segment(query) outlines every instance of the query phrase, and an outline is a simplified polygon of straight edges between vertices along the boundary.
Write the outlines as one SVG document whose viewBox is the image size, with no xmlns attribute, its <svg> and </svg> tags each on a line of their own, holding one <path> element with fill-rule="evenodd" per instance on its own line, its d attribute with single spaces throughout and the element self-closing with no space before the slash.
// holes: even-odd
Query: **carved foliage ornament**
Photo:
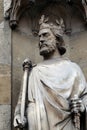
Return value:
<svg viewBox="0 0 87 130">
<path fill-rule="evenodd" d="M 55 35 L 57 35 L 57 34 L 61 37 L 62 37 L 65 30 L 65 26 L 63 20 L 64 19 L 60 19 L 60 21 L 57 20 L 55 21 L 57 25 L 52 24 L 54 23 L 49 23 L 48 25 L 48 22 L 49 18 L 45 18 L 44 14 L 43 16 L 42 14 L 40 21 L 39 20 L 40 30 L 46 28 L 50 28 Z"/>
</svg>

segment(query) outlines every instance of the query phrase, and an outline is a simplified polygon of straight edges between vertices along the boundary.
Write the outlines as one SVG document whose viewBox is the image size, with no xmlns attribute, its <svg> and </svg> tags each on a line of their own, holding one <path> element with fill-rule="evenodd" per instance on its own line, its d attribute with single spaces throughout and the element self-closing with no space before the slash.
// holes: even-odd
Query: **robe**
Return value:
<svg viewBox="0 0 87 130">
<path fill-rule="evenodd" d="M 75 127 L 72 120 L 72 116 L 70 108 L 70 102 L 72 98 L 73 98 L 76 94 L 78 98 L 82 98 L 81 99 L 85 106 L 86 106 L 87 95 L 86 86 L 86 81 L 82 71 L 81 70 L 79 66 L 75 63 L 74 63 L 67 59 L 55 59 L 57 58 L 54 59 L 45 61 L 41 63 L 34 67 L 33 68 L 30 74 L 28 82 L 28 103 L 29 101 L 27 108 L 28 128 L 28 130 L 71 130 L 75 130 Z"/>
</svg>

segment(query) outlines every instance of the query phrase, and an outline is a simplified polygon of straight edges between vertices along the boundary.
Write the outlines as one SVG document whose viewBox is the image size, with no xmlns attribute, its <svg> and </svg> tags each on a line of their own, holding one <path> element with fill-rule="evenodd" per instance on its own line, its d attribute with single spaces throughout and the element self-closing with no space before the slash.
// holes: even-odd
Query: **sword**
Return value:
<svg viewBox="0 0 87 130">
<path fill-rule="evenodd" d="M 25 110 L 26 98 L 26 94 L 28 85 L 28 81 L 29 73 L 32 67 L 32 61 L 31 63 L 30 59 L 25 59 L 22 66 L 23 66 L 24 73 L 23 76 L 22 91 L 22 95 L 21 106 L 21 112 L 20 110 L 21 116 L 21 124 L 20 125 L 24 127 L 25 121 L 26 123 L 25 118 L 26 120 L 25 115 Z"/>
</svg>

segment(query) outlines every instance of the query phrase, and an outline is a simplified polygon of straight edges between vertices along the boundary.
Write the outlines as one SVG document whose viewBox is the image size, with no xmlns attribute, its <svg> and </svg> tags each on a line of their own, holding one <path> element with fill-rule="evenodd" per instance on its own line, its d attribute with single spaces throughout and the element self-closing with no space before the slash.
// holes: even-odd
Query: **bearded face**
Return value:
<svg viewBox="0 0 87 130">
<path fill-rule="evenodd" d="M 54 52 L 56 48 L 56 38 L 53 33 L 49 28 L 45 28 L 47 29 L 41 29 L 39 33 L 39 38 L 40 42 L 39 43 L 40 55 L 41 55 L 45 56 L 44 55 L 52 54 L 52 52 Z"/>
</svg>

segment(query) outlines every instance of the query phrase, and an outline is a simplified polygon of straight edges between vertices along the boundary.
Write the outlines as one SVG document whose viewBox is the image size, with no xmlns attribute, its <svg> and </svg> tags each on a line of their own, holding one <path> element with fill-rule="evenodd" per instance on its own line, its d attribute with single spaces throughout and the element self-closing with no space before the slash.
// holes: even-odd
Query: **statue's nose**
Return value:
<svg viewBox="0 0 87 130">
<path fill-rule="evenodd" d="M 41 47 L 44 43 L 44 39 L 40 39 L 39 45 L 40 49 Z"/>
<path fill-rule="evenodd" d="M 40 42 L 43 43 L 44 42 L 44 38 L 42 37 L 40 37 Z"/>
<path fill-rule="evenodd" d="M 42 45 L 44 41 L 43 40 L 39 42 L 39 47 L 41 48 Z"/>
<path fill-rule="evenodd" d="M 44 40 L 40 40 L 40 44 L 43 44 L 44 42 Z"/>
</svg>

